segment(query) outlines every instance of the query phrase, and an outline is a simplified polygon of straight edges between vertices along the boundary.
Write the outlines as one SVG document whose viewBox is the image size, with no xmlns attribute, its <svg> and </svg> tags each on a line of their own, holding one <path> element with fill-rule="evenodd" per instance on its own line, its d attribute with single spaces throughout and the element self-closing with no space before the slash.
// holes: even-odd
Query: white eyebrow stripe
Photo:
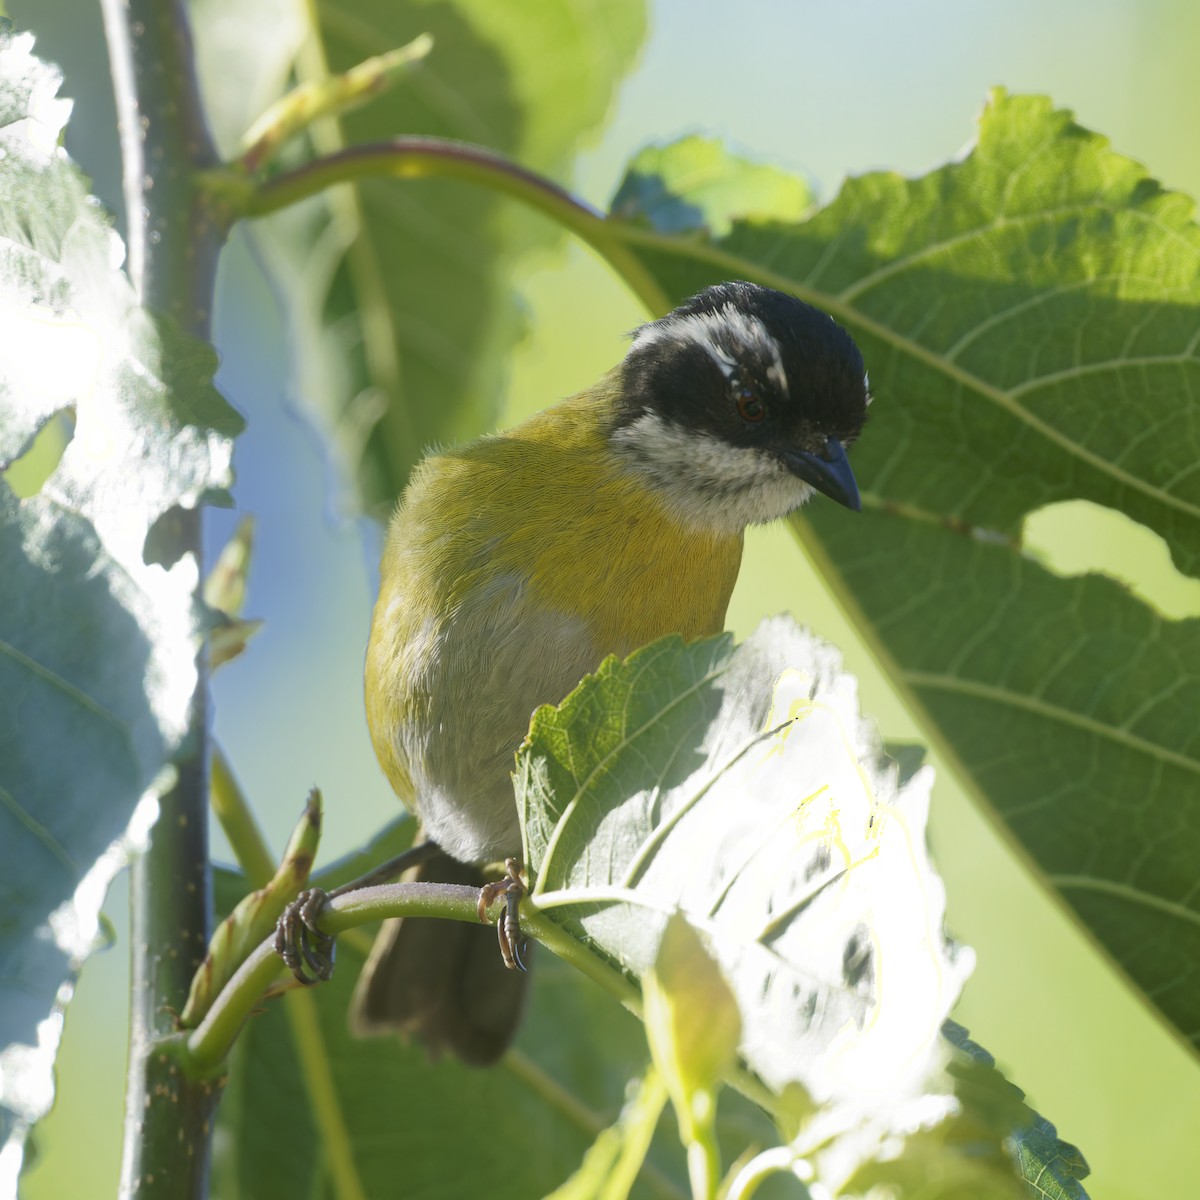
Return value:
<svg viewBox="0 0 1200 1200">
<path fill-rule="evenodd" d="M 698 336 L 691 339 L 704 349 L 713 359 L 727 380 L 732 377 L 737 370 L 737 359 L 730 355 L 718 344 L 706 337 Z"/>
<path fill-rule="evenodd" d="M 642 327 L 632 343 L 631 351 L 667 340 L 691 341 L 709 354 L 726 378 L 731 378 L 738 365 L 738 351 L 748 352 L 768 360 L 767 376 L 781 391 L 786 392 L 788 384 L 777 342 L 760 319 L 727 303 L 716 311 L 667 317 Z"/>
</svg>

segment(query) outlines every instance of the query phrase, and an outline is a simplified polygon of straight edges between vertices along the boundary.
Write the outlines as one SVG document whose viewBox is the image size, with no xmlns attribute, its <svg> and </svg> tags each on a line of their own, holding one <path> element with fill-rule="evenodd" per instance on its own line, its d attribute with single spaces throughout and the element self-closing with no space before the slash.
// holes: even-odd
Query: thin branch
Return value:
<svg viewBox="0 0 1200 1200">
<path fill-rule="evenodd" d="M 186 1037 L 186 1070 L 200 1078 L 218 1072 L 248 1017 L 257 1009 L 265 994 L 279 983 L 289 981 L 283 964 L 275 951 L 271 938 L 257 945 L 223 989 L 198 1026 Z M 354 926 L 393 916 L 438 917 L 478 922 L 478 888 L 428 883 L 406 883 L 366 887 L 332 899 L 321 912 L 320 929 L 331 936 Z"/>
<path fill-rule="evenodd" d="M 177 1042 L 177 1061 L 183 1071 L 199 1079 L 215 1077 L 223 1070 L 224 1062 L 249 1017 L 258 1010 L 265 996 L 294 984 L 275 951 L 272 940 L 265 941 L 255 948 L 219 994 L 199 1026 Z M 420 882 L 388 884 L 362 888 L 331 899 L 319 916 L 320 931 L 332 937 L 368 923 L 398 916 L 478 921 L 478 888 Z M 599 985 L 641 1020 L 641 990 L 620 970 L 540 912 L 526 897 L 521 906 L 521 929 Z M 725 1077 L 734 1088 L 766 1111 L 773 1111 L 779 1101 L 759 1079 L 744 1069 L 736 1068 Z"/>
<path fill-rule="evenodd" d="M 276 867 L 263 834 L 222 750 L 214 745 L 211 764 L 211 806 L 233 850 L 235 858 L 253 888 L 265 887 L 274 875 Z"/>
<path fill-rule="evenodd" d="M 362 105 L 391 88 L 412 66 L 425 58 L 433 47 L 433 39 L 426 33 L 406 45 L 367 59 L 343 73 L 331 76 L 325 68 L 317 78 L 300 83 L 268 108 L 245 134 L 242 140 L 243 152 L 237 161 L 244 171 L 252 174 L 271 161 L 280 148 L 291 138 L 320 120 L 335 117 Z"/>
<path fill-rule="evenodd" d="M 241 216 L 252 217 L 265 216 L 339 184 L 371 178 L 389 177 L 401 179 L 451 178 L 481 186 L 521 201 L 577 235 L 607 261 L 626 282 L 653 316 L 660 316 L 670 309 L 671 301 L 637 255 L 628 248 L 618 231 L 617 224 L 555 183 L 489 149 L 450 140 L 412 136 L 353 146 L 330 154 L 272 178 L 241 199 Z"/>
</svg>

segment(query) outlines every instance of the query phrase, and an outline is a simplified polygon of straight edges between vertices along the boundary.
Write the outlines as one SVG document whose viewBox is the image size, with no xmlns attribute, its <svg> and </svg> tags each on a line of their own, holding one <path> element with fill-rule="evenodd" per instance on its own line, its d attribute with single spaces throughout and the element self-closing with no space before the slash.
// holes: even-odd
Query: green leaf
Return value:
<svg viewBox="0 0 1200 1200">
<path fill-rule="evenodd" d="M 1087 1200 L 1079 1182 L 1089 1171 L 1078 1149 L 1058 1139 L 1053 1126 L 1026 1106 L 1023 1093 L 997 1070 L 992 1056 L 970 1039 L 964 1028 L 951 1021 L 943 1029 L 955 1051 L 947 1065 L 948 1091 L 955 1097 L 956 1109 L 942 1124 L 917 1129 L 906 1139 L 904 1155 L 881 1157 L 858 1169 L 847 1187 L 847 1195 L 865 1194 L 872 1186 L 885 1186 L 899 1200 L 911 1196 L 927 1200 L 954 1200 L 965 1195 L 978 1198 L 1033 1196 L 1051 1200 Z M 1016 1189 L 1010 1164 L 1017 1164 L 1026 1183 Z"/>
<path fill-rule="evenodd" d="M 923 834 L 931 772 L 925 769 L 898 792 L 895 768 L 882 763 L 877 733 L 857 713 L 855 681 L 841 671 L 838 655 L 784 617 L 767 621 L 736 651 L 726 636 L 685 645 L 677 636 L 651 644 L 622 663 L 611 657 L 558 708 L 539 708 L 518 758 L 517 783 L 534 904 L 576 937 L 584 938 L 625 970 L 643 977 L 655 959 L 668 915 L 679 909 L 702 935 L 737 998 L 742 1020 L 741 1057 L 777 1093 L 799 1083 L 815 1101 L 869 1107 L 919 1088 L 938 1055 L 938 1032 L 969 968 L 970 955 L 951 949 L 942 935 L 943 889 L 926 858 Z"/>
<path fill-rule="evenodd" d="M 682 915 L 703 937 L 741 1011 L 741 1059 L 776 1093 L 771 1107 L 802 1175 L 838 1195 L 863 1180 L 883 1182 L 915 1196 L 916 1181 L 946 1178 L 998 1198 L 1023 1196 L 1018 1161 L 1042 1173 L 1057 1151 L 1039 1139 L 1039 1119 L 966 1036 L 952 1044 L 941 1036 L 941 1025 L 970 965 L 970 953 L 948 945 L 942 932 L 943 890 L 925 855 L 924 829 L 931 770 L 922 768 L 899 785 L 897 766 L 882 759 L 878 736 L 858 715 L 854 680 L 841 671 L 837 653 L 784 618 L 774 618 L 736 650 L 726 637 L 690 643 L 664 638 L 621 662 L 611 657 L 557 708 L 539 708 L 518 758 L 517 786 L 535 909 L 643 983 L 649 1036 L 692 1051 L 654 1052 L 669 1087 L 689 1104 L 718 1068 L 719 1055 L 705 1050 L 705 1021 L 720 1028 L 724 984 L 661 933 Z M 675 1020 L 661 1001 L 665 979 L 674 993 Z"/>
<path fill-rule="evenodd" d="M 1079 1182 L 1089 1171 L 1077 1149 L 1059 1140 L 1052 1125 L 1025 1105 L 1023 1093 L 998 1072 L 993 1059 L 950 1020 L 945 1024 L 944 1065 L 930 1078 L 927 1093 L 916 1100 L 897 1097 L 894 1105 L 880 1108 L 865 1121 L 847 1128 L 837 1112 L 818 1114 L 789 1146 L 768 1150 L 746 1162 L 726 1193 L 731 1200 L 757 1194 L 756 1185 L 770 1174 L 790 1174 L 809 1183 L 819 1180 L 823 1194 L 868 1200 L 884 1194 L 893 1200 L 1021 1200 L 1025 1197 L 1041 1197 L 1045 1200 L 1088 1200 Z"/>
<path fill-rule="evenodd" d="M 924 745 L 917 743 L 910 743 L 888 742 L 885 746 L 886 753 L 897 764 L 900 782 L 905 782 L 913 776 L 927 760 L 927 750 Z"/>
<path fill-rule="evenodd" d="M 698 241 L 631 229 L 626 233 L 669 294 L 680 298 L 722 278 L 742 277 L 788 290 L 834 314 L 860 341 L 876 398 L 865 434 L 851 453 L 865 499 L 862 518 L 817 501 L 794 523 L 798 535 L 957 774 L 1145 995 L 1193 1046 L 1200 1045 L 1200 892 L 1194 886 L 1200 843 L 1196 807 L 1200 778 L 1200 621 L 1166 621 L 1105 578 L 1057 578 L 1021 552 L 1022 521 L 1042 505 L 1075 497 L 1119 510 L 1164 536 L 1179 567 L 1195 575 L 1200 564 L 1200 338 L 1200 237 L 1188 198 L 1163 192 L 1145 171 L 1043 99 L 995 93 L 980 121 L 977 143 L 962 159 L 916 180 L 882 172 L 849 181 L 835 200 L 804 223 L 736 221 L 725 237 Z"/>
<path fill-rule="evenodd" d="M 215 356 L 141 311 L 119 266 L 123 248 L 75 168 L 57 146 L 69 104 L 56 98 L 60 76 L 33 56 L 31 37 L 0 38 L 0 314 L 0 468 L 22 451 L 53 414 L 70 408 L 75 414 L 74 434 L 40 491 L 20 499 L 0 480 L 0 888 L 0 1087 L 2 1132 L 21 1131 L 44 1111 L 53 1096 L 50 1072 L 71 979 L 97 938 L 99 909 L 108 882 L 124 862 L 124 835 L 140 798 L 147 797 L 146 821 L 154 816 L 153 798 L 185 733 L 201 632 L 192 603 L 198 571 L 190 558 L 168 566 L 147 564 L 142 552 L 157 521 L 180 507 L 193 507 L 229 482 L 231 439 L 242 423 L 210 385 Z"/>
<path fill-rule="evenodd" d="M 645 223 L 666 233 L 700 231 L 719 236 L 729 233 L 733 220 L 798 220 L 813 203 L 812 192 L 802 180 L 779 169 L 734 155 L 716 140 L 693 135 L 662 147 L 648 147 L 634 157 L 611 205 L 613 216 Z"/>
<path fill-rule="evenodd" d="M 680 912 L 669 917 L 653 964 L 642 980 L 644 1020 L 652 1057 L 669 1090 L 682 1142 L 686 1146 L 693 1196 L 715 1197 L 721 1167 L 715 1127 L 718 1096 L 724 1076 L 734 1068 L 742 1030 L 736 998 L 699 936 Z"/>
<path fill-rule="evenodd" d="M 644 1019 L 654 1061 L 667 1084 L 685 1142 L 710 1138 L 716 1109 L 716 1093 L 725 1075 L 733 1068 L 741 1036 L 741 1022 L 736 1000 L 718 966 L 684 916 L 677 912 L 668 919 L 655 961 L 643 979 Z"/>
<path fill-rule="evenodd" d="M 997 1098 L 1005 1110 L 1018 1101 L 1024 1110 L 1019 1123 L 1019 1132 L 1012 1137 L 1009 1148 L 1016 1158 L 1033 1195 L 1057 1200 L 1086 1200 L 1086 1195 L 1079 1182 L 1089 1174 L 1088 1164 L 1076 1147 L 1059 1139 L 1054 1126 L 1047 1120 L 1024 1105 L 1024 1094 L 1011 1083 L 1003 1082 L 992 1055 L 972 1040 L 965 1028 L 950 1020 L 942 1031 L 957 1050 L 956 1063 L 961 1081 L 959 1092 L 968 1095 L 971 1110 L 979 1113 L 985 1108 L 978 1097 L 990 1095 Z M 969 1079 L 977 1085 L 973 1097 L 965 1084 Z"/>
<path fill-rule="evenodd" d="M 289 298 L 305 398 L 331 433 L 348 478 L 357 478 L 361 499 L 384 516 L 424 448 L 477 434 L 494 422 L 504 384 L 506 355 L 522 334 L 522 315 L 507 278 L 516 254 L 559 243 L 561 232 L 488 193 L 453 181 L 390 181 L 363 183 L 357 206 L 333 196 L 259 224 L 282 294 Z M 490 146 L 543 173 L 565 177 L 579 141 L 598 127 L 610 104 L 615 83 L 631 63 L 644 26 L 643 0 L 616 0 L 599 10 L 587 0 L 539 0 L 515 6 L 485 0 L 343 3 L 325 1 L 314 6 L 330 71 L 344 71 L 365 59 L 430 33 L 433 51 L 382 98 L 346 116 L 343 123 L 347 142 L 379 140 L 415 133 L 462 139 Z M 205 91 L 225 86 L 218 70 Z"/>
</svg>

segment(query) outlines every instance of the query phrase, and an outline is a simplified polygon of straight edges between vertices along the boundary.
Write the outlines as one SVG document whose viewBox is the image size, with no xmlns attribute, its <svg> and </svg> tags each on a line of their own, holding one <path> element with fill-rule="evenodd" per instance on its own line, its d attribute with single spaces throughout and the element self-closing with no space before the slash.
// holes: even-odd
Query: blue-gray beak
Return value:
<svg viewBox="0 0 1200 1200">
<path fill-rule="evenodd" d="M 861 511 L 861 501 L 857 485 L 843 447 L 838 439 L 830 436 L 820 452 L 796 451 L 783 451 L 783 462 L 793 474 L 826 496 L 855 511 Z"/>
</svg>

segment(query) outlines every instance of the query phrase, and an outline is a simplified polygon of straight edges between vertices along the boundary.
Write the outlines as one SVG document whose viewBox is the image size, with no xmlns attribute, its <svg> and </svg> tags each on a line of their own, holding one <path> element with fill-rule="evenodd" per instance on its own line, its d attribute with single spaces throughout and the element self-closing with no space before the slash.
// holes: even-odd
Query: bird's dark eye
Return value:
<svg viewBox="0 0 1200 1200">
<path fill-rule="evenodd" d="M 736 388 L 734 393 L 738 415 L 745 421 L 749 423 L 759 423 L 766 417 L 766 406 L 758 395 L 752 388 L 741 386 Z"/>
</svg>

